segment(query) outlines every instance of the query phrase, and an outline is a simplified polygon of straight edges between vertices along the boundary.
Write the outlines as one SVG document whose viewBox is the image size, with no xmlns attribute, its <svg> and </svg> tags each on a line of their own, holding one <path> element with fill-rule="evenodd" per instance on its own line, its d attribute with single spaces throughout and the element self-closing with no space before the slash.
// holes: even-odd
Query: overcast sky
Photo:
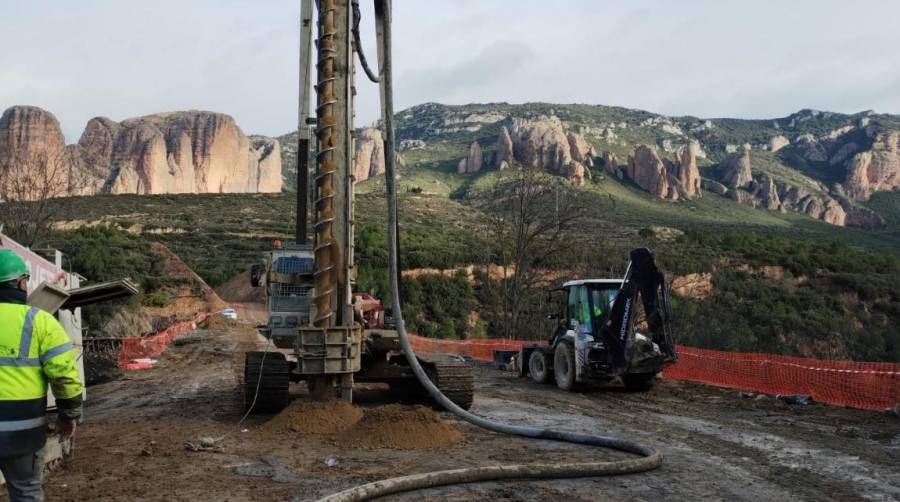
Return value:
<svg viewBox="0 0 900 502">
<path fill-rule="evenodd" d="M 456 104 L 495 101 L 519 102 L 536 101 L 618 105 L 674 115 L 687 114 L 705 117 L 780 117 L 802 108 L 852 112 L 869 109 L 900 114 L 900 0 L 617 0 L 394 0 L 396 109 L 428 101 Z M 88 119 L 102 114 L 116 120 L 161 111 L 204 109 L 232 114 L 245 132 L 278 136 L 296 126 L 299 0 L 0 0 L 0 110 L 15 104 L 39 105 L 57 115 L 69 142 L 76 141 Z M 378 117 L 377 86 L 360 81 L 359 123 L 368 123 Z M 364 0 L 364 47 L 375 60 L 372 1 Z"/>
</svg>

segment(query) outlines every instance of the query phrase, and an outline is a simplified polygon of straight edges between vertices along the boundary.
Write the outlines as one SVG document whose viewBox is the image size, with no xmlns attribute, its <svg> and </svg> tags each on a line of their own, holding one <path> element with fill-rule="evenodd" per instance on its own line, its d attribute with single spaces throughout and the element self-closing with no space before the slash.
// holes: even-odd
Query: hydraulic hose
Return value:
<svg viewBox="0 0 900 502">
<path fill-rule="evenodd" d="M 379 30 L 379 57 L 381 69 L 380 79 L 383 121 L 385 135 L 386 185 L 388 208 L 388 234 L 390 295 L 396 326 L 404 353 L 419 382 L 426 388 L 431 397 L 447 410 L 464 420 L 478 427 L 494 432 L 531 438 L 552 440 L 607 448 L 637 454 L 640 458 L 612 461 L 576 463 L 534 464 L 504 466 L 500 465 L 431 472 L 387 479 L 365 484 L 322 498 L 320 502 L 355 502 L 406 491 L 454 484 L 524 478 L 565 478 L 601 476 L 642 472 L 658 468 L 662 462 L 662 455 L 659 451 L 627 439 L 507 424 L 476 415 L 461 408 L 441 393 L 429 378 L 419 363 L 405 328 L 399 294 L 397 237 L 398 233 L 398 208 L 396 184 L 396 166 L 393 109 L 391 41 L 391 0 L 376 0 L 376 23 Z"/>
</svg>

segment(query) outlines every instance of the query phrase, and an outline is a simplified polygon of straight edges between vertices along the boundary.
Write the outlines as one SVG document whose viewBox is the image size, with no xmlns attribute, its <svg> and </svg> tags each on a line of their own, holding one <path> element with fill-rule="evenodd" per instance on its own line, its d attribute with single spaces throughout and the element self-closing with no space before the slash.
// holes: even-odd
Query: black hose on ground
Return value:
<svg viewBox="0 0 900 502">
<path fill-rule="evenodd" d="M 393 312 L 402 347 L 409 363 L 419 381 L 439 404 L 465 421 L 489 431 L 537 439 L 545 439 L 606 448 L 637 454 L 642 458 L 600 462 L 514 465 L 508 466 L 499 465 L 432 472 L 392 478 L 362 485 L 322 498 L 319 502 L 356 502 L 401 492 L 454 484 L 512 479 L 533 478 L 538 479 L 588 477 L 635 473 L 655 469 L 662 464 L 662 454 L 657 450 L 626 439 L 508 424 L 484 418 L 464 410 L 446 397 L 431 381 L 419 363 L 405 330 L 399 296 L 397 235 L 398 231 L 395 145 L 393 114 L 391 39 L 391 0 L 375 0 L 381 70 L 380 81 L 384 130 L 385 134 L 386 184 L 388 203 L 389 280 Z"/>
</svg>

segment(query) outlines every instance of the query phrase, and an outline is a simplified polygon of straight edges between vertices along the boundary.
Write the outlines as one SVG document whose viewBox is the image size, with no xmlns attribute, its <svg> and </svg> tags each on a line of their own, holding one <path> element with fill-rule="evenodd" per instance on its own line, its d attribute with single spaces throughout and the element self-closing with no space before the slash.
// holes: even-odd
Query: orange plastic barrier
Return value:
<svg viewBox="0 0 900 502">
<path fill-rule="evenodd" d="M 410 339 L 413 349 L 418 352 L 431 353 L 443 353 L 456 354 L 483 361 L 493 361 L 494 350 L 513 351 L 519 351 L 524 345 L 539 345 L 543 343 L 539 341 L 528 341 L 492 339 L 458 340 L 448 340 L 428 338 L 414 335 L 410 335 Z"/>
<path fill-rule="evenodd" d="M 809 395 L 816 401 L 826 403 L 864 409 L 881 410 L 890 408 L 900 403 L 900 364 L 885 363 L 821 360 L 759 353 L 744 353 L 726 352 L 678 346 L 679 362 L 663 371 L 664 377 L 668 378 L 695 381 L 719 386 L 756 391 L 768 394 Z"/>
<path fill-rule="evenodd" d="M 719 386 L 772 394 L 797 395 L 810 395 L 815 401 L 863 409 L 882 410 L 900 404 L 900 364 L 884 363 L 821 360 L 759 353 L 735 353 L 693 348 L 678 345 L 679 362 L 663 370 L 664 378 L 693 381 Z M 444 340 L 410 336 L 414 350 L 429 353 L 453 353 L 484 361 L 493 361 L 493 350 L 518 350 L 523 346 L 541 342 L 500 340 Z"/>
<path fill-rule="evenodd" d="M 210 315 L 206 313 L 199 313 L 193 320 L 177 323 L 153 335 L 145 337 L 127 337 L 122 339 L 122 346 L 117 359 L 118 366 L 124 369 L 145 369 L 151 367 L 151 363 L 135 360 L 158 357 L 164 352 L 169 344 L 178 336 L 196 329 L 196 325 L 206 319 Z"/>
</svg>

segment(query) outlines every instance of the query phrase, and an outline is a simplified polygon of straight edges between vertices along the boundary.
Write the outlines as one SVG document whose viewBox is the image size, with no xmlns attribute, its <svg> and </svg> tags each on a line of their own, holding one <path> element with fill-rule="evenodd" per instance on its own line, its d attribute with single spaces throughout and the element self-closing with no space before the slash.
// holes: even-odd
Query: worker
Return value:
<svg viewBox="0 0 900 502">
<path fill-rule="evenodd" d="M 81 413 L 83 387 L 76 364 L 76 355 L 70 338 L 56 319 L 47 312 L 26 305 L 29 274 L 25 262 L 12 250 L 0 250 L 0 470 L 4 477 L 11 502 L 42 501 L 43 450 L 47 437 L 46 415 L 48 382 L 54 394 L 58 411 L 58 429 L 61 440 L 73 439 Z"/>
</svg>

